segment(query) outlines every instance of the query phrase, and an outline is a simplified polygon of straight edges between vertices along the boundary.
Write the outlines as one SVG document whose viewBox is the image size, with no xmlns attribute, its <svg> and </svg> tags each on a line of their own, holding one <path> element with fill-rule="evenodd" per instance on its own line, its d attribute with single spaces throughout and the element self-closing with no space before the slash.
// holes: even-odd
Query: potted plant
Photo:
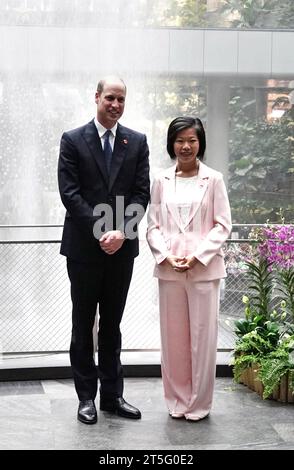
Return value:
<svg viewBox="0 0 294 470">
<path fill-rule="evenodd" d="M 286 402 L 294 402 L 294 226 L 284 225 L 268 226 L 253 231 L 251 235 L 255 238 L 256 244 L 255 256 L 246 262 L 249 282 L 249 291 L 248 296 L 243 296 L 243 301 L 245 305 L 245 318 L 235 322 L 235 332 L 237 339 L 234 354 L 234 364 L 233 371 L 235 380 L 245 384 L 257 392 L 264 398 L 273 398 Z"/>
</svg>

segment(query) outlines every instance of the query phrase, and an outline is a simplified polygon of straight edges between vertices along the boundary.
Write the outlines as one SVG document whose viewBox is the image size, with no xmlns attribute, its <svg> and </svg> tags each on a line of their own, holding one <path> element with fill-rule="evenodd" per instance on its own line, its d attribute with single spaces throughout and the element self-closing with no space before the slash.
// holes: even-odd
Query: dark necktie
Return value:
<svg viewBox="0 0 294 470">
<path fill-rule="evenodd" d="M 110 173 L 110 169 L 112 156 L 112 148 L 109 139 L 111 132 L 111 130 L 107 130 L 104 134 L 104 150 L 103 148 L 104 153 L 106 166 L 107 168 L 108 174 Z"/>
</svg>

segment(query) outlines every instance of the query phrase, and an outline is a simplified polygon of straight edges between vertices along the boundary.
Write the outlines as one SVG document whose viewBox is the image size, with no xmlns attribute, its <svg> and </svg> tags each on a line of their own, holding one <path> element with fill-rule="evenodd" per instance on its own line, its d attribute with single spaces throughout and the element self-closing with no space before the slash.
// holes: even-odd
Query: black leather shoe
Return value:
<svg viewBox="0 0 294 470">
<path fill-rule="evenodd" d="M 77 418 L 79 421 L 85 424 L 95 424 L 97 421 L 97 413 L 94 401 L 92 400 L 81 400 L 79 406 L 78 411 Z"/>
<path fill-rule="evenodd" d="M 121 396 L 113 401 L 109 401 L 101 399 L 100 402 L 100 410 L 105 411 L 116 414 L 122 417 L 133 419 L 140 419 L 141 417 L 141 412 L 136 408 L 128 403 L 127 403 Z"/>
</svg>

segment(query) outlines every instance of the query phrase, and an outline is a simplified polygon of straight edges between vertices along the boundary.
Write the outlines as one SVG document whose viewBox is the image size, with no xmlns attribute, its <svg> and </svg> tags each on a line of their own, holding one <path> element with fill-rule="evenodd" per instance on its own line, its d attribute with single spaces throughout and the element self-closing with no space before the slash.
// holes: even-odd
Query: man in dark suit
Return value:
<svg viewBox="0 0 294 470">
<path fill-rule="evenodd" d="M 117 122 L 123 113 L 125 104 L 126 86 L 119 77 L 107 77 L 98 83 L 95 99 L 97 106 L 97 117 L 84 126 L 64 133 L 61 139 L 58 169 L 59 190 L 66 212 L 61 248 L 61 254 L 67 257 L 67 269 L 71 284 L 72 312 L 72 334 L 70 350 L 70 356 L 76 390 L 80 401 L 78 411 L 78 420 L 89 425 L 97 422 L 97 413 L 94 402 L 97 391 L 97 379 L 99 375 L 100 381 L 100 409 L 128 418 L 140 418 L 141 414 L 139 410 L 126 402 L 123 397 L 123 374 L 120 360 L 121 344 L 120 324 L 132 275 L 134 259 L 138 254 L 137 225 L 144 213 L 148 203 L 150 194 L 149 171 L 149 151 L 145 135 L 122 126 Z M 92 332 L 98 303 L 99 308 L 98 353 L 98 374 L 93 355 L 93 337 Z"/>
</svg>

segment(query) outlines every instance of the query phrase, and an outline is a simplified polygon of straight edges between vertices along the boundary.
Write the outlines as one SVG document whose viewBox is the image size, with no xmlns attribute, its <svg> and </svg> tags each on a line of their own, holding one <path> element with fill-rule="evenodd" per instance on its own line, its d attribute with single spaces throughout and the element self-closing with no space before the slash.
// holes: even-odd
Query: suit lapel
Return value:
<svg viewBox="0 0 294 470">
<path fill-rule="evenodd" d="M 183 226 L 175 199 L 175 176 L 176 166 L 172 166 L 174 167 L 170 168 L 165 172 L 164 177 L 165 195 L 166 203 L 168 210 L 172 216 L 175 222 L 181 231 L 183 231 Z"/>
<path fill-rule="evenodd" d="M 91 152 L 100 170 L 106 185 L 110 191 L 116 179 L 120 169 L 125 157 L 129 142 L 128 134 L 120 124 L 118 124 L 112 158 L 111 164 L 110 175 L 108 175 L 104 155 L 100 138 L 93 120 L 85 127 L 84 137 Z"/>
<path fill-rule="evenodd" d="M 84 138 L 99 168 L 105 182 L 107 187 L 109 183 L 109 177 L 107 171 L 105 160 L 102 147 L 100 138 L 96 127 L 93 119 L 86 127 L 84 134 Z"/>
<path fill-rule="evenodd" d="M 195 216 L 200 206 L 208 187 L 209 175 L 206 165 L 199 161 L 199 169 L 198 178 L 195 184 L 195 196 L 191 203 L 191 207 L 187 223 L 183 224 L 183 223 L 180 217 L 177 205 L 175 201 L 175 179 L 176 165 L 168 169 L 164 174 L 164 181 L 166 197 L 166 204 L 175 222 L 181 231 L 184 232 L 186 228 L 190 223 Z"/>
<path fill-rule="evenodd" d="M 112 158 L 111 165 L 109 180 L 109 190 L 111 189 L 117 177 L 120 170 L 122 164 L 125 158 L 126 154 L 129 144 L 129 135 L 120 124 L 118 124 Z"/>
<path fill-rule="evenodd" d="M 191 221 L 195 216 L 200 206 L 208 187 L 209 176 L 209 172 L 206 171 L 207 167 L 200 160 L 199 165 L 198 178 L 195 185 L 195 197 L 192 203 L 189 215 L 189 217 L 186 224 L 185 223 L 185 228 L 189 225 Z"/>
</svg>

